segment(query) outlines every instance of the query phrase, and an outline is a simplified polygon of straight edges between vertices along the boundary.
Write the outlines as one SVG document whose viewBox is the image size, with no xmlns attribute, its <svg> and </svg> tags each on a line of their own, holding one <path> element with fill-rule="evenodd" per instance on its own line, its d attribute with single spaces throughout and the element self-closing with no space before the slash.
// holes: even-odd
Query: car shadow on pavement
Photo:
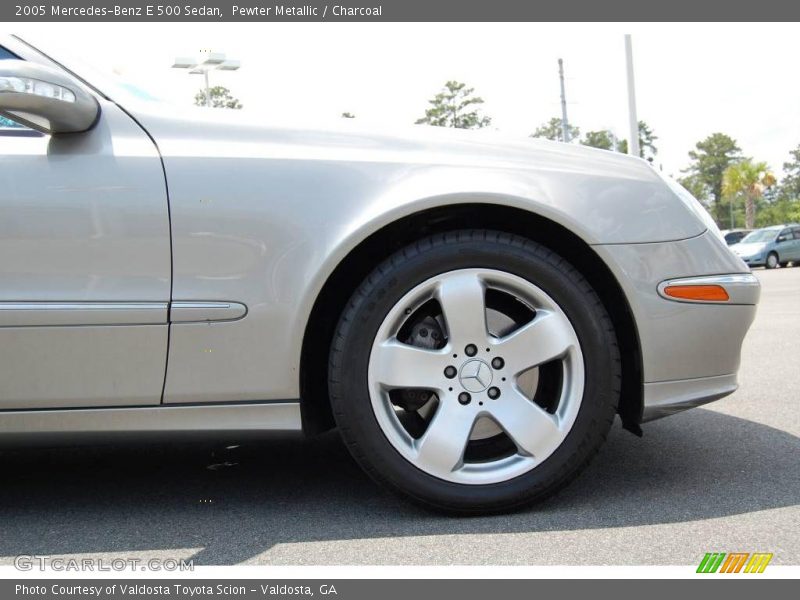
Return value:
<svg viewBox="0 0 800 600">
<path fill-rule="evenodd" d="M 616 424 L 606 445 L 583 475 L 556 496 L 523 512 L 489 517 L 454 518 L 426 512 L 378 489 L 355 464 L 334 432 L 311 440 L 292 439 L 251 442 L 227 450 L 224 444 L 169 444 L 61 449 L 40 449 L 0 452 L 3 485 L 0 489 L 0 556 L 159 552 L 165 556 L 170 549 L 200 548 L 193 557 L 195 564 L 234 564 L 246 561 L 280 543 L 391 537 L 580 530 L 701 520 L 793 505 L 800 499 L 797 458 L 800 453 L 800 438 L 758 423 L 699 408 L 646 426 L 643 440 L 626 433 Z M 347 556 L 330 561 L 347 564 Z"/>
</svg>

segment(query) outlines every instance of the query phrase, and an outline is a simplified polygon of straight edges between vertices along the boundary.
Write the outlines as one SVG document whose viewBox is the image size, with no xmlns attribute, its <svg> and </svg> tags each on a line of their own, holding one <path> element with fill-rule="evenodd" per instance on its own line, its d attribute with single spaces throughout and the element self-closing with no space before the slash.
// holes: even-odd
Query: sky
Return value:
<svg viewBox="0 0 800 600">
<path fill-rule="evenodd" d="M 527 136 L 550 117 L 561 116 L 557 59 L 564 58 L 569 121 L 583 130 L 612 129 L 618 137 L 629 137 L 624 47 L 624 33 L 632 33 L 638 115 L 658 135 L 656 164 L 675 176 L 689 164 L 688 151 L 705 136 L 720 130 L 736 139 L 744 154 L 767 162 L 778 175 L 791 150 L 800 145 L 800 78 L 797 74 L 797 58 L 800 54 L 800 27 L 796 24 L 729 24 L 357 23 L 322 23 L 106 24 L 15 24 L 14 32 L 60 44 L 102 70 L 114 71 L 139 83 L 173 103 L 190 105 L 203 79 L 170 67 L 175 56 L 191 56 L 207 48 L 243 62 L 238 72 L 211 72 L 211 84 L 228 86 L 248 110 L 256 110 L 277 120 L 336 119 L 346 110 L 367 124 L 394 126 L 410 124 L 423 115 L 428 102 L 450 78 L 468 83 L 485 101 L 483 111 L 492 118 L 492 128 L 516 136 Z"/>
</svg>

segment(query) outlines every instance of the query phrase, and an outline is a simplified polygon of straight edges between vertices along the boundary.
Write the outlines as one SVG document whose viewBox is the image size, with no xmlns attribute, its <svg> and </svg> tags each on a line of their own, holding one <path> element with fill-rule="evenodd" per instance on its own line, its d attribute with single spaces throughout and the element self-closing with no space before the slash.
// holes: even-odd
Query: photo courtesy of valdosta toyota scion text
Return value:
<svg viewBox="0 0 800 600">
<path fill-rule="evenodd" d="M 694 578 L 795 576 L 800 550 L 800 418 L 797 411 L 800 307 L 800 83 L 790 75 L 799 48 L 794 24 L 531 23 L 531 19 L 502 2 L 481 21 L 477 7 L 464 7 L 463 22 L 412 22 L 414 3 L 392 12 L 390 5 L 210 3 L 77 6 L 74 2 L 12 7 L 8 31 L 0 34 L 0 459 L 7 482 L 0 491 L 0 566 L 12 576 L 57 573 L 199 577 L 195 569 L 211 565 L 482 565 L 494 577 L 500 564 L 524 567 L 514 578 L 529 577 L 534 565 L 567 565 L 555 578 L 643 565 L 642 575 Z M 339 571 L 329 580 L 283 580 L 273 592 L 235 580 L 193 588 L 199 597 L 336 595 Z M 451 0 L 439 0 L 418 15 L 437 21 L 459 14 Z M 81 598 L 87 580 L 71 591 L 34 593 Z M 129 594 L 100 586 L 100 598 Z M 264 584 L 277 575 L 256 569 Z M 374 592 L 353 586 L 347 597 Z"/>
</svg>

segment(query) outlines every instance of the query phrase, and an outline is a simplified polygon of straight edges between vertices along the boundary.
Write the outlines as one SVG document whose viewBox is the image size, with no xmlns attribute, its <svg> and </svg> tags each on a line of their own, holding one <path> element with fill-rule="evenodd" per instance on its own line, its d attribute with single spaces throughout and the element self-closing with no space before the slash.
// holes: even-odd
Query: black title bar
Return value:
<svg viewBox="0 0 800 600">
<path fill-rule="evenodd" d="M 739 0 L 389 0 L 361 0 L 286 2 L 263 0 L 175 0 L 168 2 L 148 0 L 5 0 L 0 5 L 0 19 L 6 22 L 69 22 L 84 21 L 153 22 L 166 21 L 225 22 L 357 21 L 368 22 L 498 22 L 515 21 L 538 22 L 614 22 L 701 21 L 749 22 L 800 21 L 800 3 L 783 0 L 761 0 L 757 2 L 743 2 Z"/>
</svg>

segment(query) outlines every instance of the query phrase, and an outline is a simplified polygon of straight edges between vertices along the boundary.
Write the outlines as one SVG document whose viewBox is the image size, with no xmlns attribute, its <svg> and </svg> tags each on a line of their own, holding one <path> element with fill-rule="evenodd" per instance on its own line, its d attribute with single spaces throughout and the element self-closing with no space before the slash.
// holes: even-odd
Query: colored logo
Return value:
<svg viewBox="0 0 800 600">
<path fill-rule="evenodd" d="M 773 557 L 773 553 L 706 553 L 695 572 L 700 573 L 763 573 L 769 563 Z"/>
</svg>

